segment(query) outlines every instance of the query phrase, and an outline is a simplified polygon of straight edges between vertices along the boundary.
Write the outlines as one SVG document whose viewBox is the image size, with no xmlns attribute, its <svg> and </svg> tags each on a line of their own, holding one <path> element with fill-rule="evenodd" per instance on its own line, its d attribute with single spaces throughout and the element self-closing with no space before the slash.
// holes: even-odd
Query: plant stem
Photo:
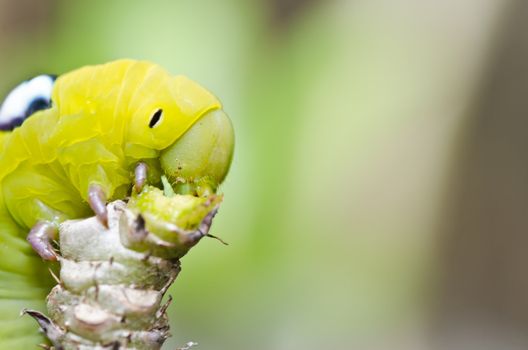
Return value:
<svg viewBox="0 0 528 350">
<path fill-rule="evenodd" d="M 166 222 L 156 222 L 155 228 L 165 225 L 161 239 L 145 222 L 144 216 L 150 214 L 129 208 L 123 201 L 116 201 L 108 205 L 108 229 L 95 218 L 68 221 L 62 224 L 60 230 L 60 279 L 47 297 L 48 317 L 39 312 L 31 310 L 23 311 L 35 319 L 52 344 L 51 349 L 81 349 L 160 349 L 165 340 L 170 336 L 166 311 L 172 299 L 170 295 L 164 303 L 163 297 L 180 272 L 180 258 L 203 237 L 207 235 L 213 218 L 218 208 L 218 200 L 207 201 L 208 208 L 201 217 L 194 230 L 184 230 Z M 169 229 L 172 234 L 169 240 L 166 235 Z"/>
</svg>

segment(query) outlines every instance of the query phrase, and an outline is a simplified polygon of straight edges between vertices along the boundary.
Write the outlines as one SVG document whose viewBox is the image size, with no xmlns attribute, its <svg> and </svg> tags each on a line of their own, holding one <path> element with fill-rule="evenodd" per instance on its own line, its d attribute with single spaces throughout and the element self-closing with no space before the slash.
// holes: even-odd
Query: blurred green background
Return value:
<svg viewBox="0 0 528 350">
<path fill-rule="evenodd" d="M 528 8 L 522 1 L 314 0 L 228 0 L 134 1 L 0 0 L 0 96 L 24 79 L 43 72 L 60 74 L 81 66 L 125 57 L 155 61 L 174 73 L 185 74 L 213 91 L 223 102 L 234 123 L 237 140 L 234 164 L 223 188 L 226 197 L 212 232 L 230 243 L 226 248 L 213 239 L 204 241 L 184 259 L 182 273 L 170 292 L 175 300 L 170 309 L 173 336 L 164 349 L 173 349 L 191 340 L 199 343 L 198 349 L 277 349 L 526 349 L 528 345 L 528 279 L 523 268 L 527 264 L 528 168 L 526 153 L 528 70 Z"/>
</svg>

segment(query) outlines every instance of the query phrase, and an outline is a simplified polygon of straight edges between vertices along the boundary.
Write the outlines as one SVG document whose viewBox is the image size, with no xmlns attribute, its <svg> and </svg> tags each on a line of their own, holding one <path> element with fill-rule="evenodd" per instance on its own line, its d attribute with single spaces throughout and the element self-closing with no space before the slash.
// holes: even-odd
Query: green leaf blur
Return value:
<svg viewBox="0 0 528 350">
<path fill-rule="evenodd" d="M 228 247 L 206 238 L 182 260 L 183 270 L 170 292 L 175 299 L 170 309 L 172 337 L 164 349 L 173 349 L 191 340 L 199 343 L 198 349 L 232 350 L 341 349 L 423 349 L 439 280 L 436 249 L 453 165 L 487 56 L 504 5 L 489 1 L 442 2 L 396 1 L 285 1 L 299 6 L 288 16 L 278 16 L 277 1 L 208 0 L 158 1 L 28 1 L 0 0 L 0 94 L 4 94 L 22 79 L 41 72 L 62 73 L 81 66 L 126 57 L 155 61 L 173 73 L 183 73 L 217 95 L 233 122 L 236 138 L 235 155 L 229 175 L 219 191 L 225 196 L 211 233 L 230 243 Z"/>
</svg>

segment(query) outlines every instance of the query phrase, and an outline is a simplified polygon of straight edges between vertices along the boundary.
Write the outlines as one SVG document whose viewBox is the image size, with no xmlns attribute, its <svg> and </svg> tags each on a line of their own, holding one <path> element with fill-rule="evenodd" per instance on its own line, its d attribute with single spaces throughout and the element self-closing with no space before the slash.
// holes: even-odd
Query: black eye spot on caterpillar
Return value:
<svg viewBox="0 0 528 350">
<path fill-rule="evenodd" d="M 6 97 L 0 108 L 0 130 L 12 130 L 20 125 L 29 117 L 36 112 L 40 110 L 46 109 L 51 107 L 51 96 L 56 76 L 52 75 L 40 75 L 18 85 Z"/>
<path fill-rule="evenodd" d="M 162 109 L 158 109 L 153 115 L 149 123 L 149 128 L 153 128 L 154 127 L 158 124 L 162 117 L 163 112 Z"/>
</svg>

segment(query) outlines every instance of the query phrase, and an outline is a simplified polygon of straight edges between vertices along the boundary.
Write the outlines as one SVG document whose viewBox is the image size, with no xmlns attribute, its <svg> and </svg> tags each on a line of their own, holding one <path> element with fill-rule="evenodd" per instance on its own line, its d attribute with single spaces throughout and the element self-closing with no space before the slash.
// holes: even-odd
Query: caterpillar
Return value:
<svg viewBox="0 0 528 350">
<path fill-rule="evenodd" d="M 47 265 L 58 258 L 51 242 L 56 238 L 58 227 L 65 220 L 87 217 L 95 214 L 103 226 L 107 223 L 106 202 L 115 199 L 124 199 L 133 191 L 141 192 L 145 182 L 158 187 L 163 174 L 177 192 L 199 196 L 213 193 L 224 179 L 231 163 L 234 143 L 233 128 L 218 99 L 204 88 L 184 76 L 174 76 L 154 63 L 125 59 L 99 65 L 84 67 L 57 77 L 42 75 L 21 84 L 8 95 L 0 110 L 0 349 L 25 349 L 42 341 L 31 320 L 17 316 L 22 308 L 43 309 L 45 296 L 51 284 Z"/>
</svg>

